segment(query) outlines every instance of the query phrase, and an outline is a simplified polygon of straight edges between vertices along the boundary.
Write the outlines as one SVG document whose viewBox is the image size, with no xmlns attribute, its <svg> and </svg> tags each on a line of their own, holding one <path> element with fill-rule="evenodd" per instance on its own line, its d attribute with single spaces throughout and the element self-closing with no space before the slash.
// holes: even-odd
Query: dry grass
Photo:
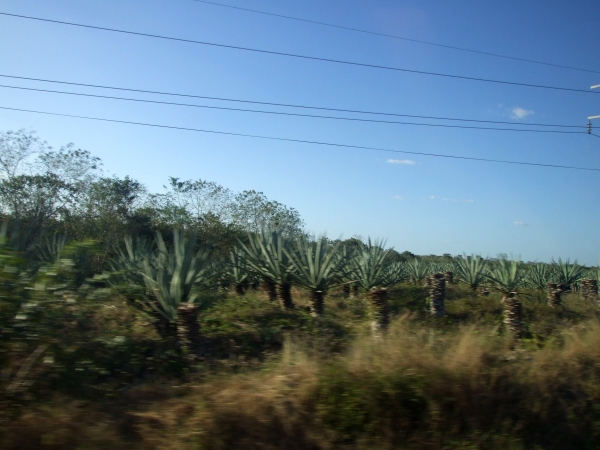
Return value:
<svg viewBox="0 0 600 450">
<path fill-rule="evenodd" d="M 528 338 L 518 344 L 502 334 L 498 298 L 461 297 L 458 289 L 448 307 L 448 317 L 442 321 L 431 321 L 422 314 L 422 295 L 416 291 L 410 293 L 413 302 L 393 298 L 396 317 L 383 340 L 375 341 L 365 332 L 367 320 L 361 301 L 343 302 L 331 297 L 327 317 L 314 323 L 302 311 L 282 314 L 259 299 L 231 299 L 208 312 L 202 320 L 207 338 L 219 342 L 232 341 L 230 347 L 220 344 L 219 350 L 247 352 L 257 346 L 278 354 L 237 374 L 230 371 L 179 380 L 152 381 L 105 399 L 82 403 L 63 395 L 36 407 L 31 407 L 17 419 L 2 426 L 0 448 L 38 448 L 243 449 L 545 449 L 600 449 L 600 332 L 595 306 L 574 295 L 567 296 L 563 311 L 549 308 L 533 294 L 525 299 L 525 315 L 529 331 Z M 327 340 L 343 340 L 345 345 L 331 345 Z M 295 319 L 299 330 L 290 330 Z"/>
</svg>

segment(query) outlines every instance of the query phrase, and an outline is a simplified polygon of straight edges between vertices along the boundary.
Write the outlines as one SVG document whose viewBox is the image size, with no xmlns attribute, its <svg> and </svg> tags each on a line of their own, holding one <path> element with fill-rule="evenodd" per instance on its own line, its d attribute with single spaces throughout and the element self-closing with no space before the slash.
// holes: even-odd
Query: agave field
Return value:
<svg viewBox="0 0 600 450">
<path fill-rule="evenodd" d="M 351 239 L 344 241 L 267 229 L 239 236 L 226 253 L 191 232 L 156 233 L 154 238 L 129 236 L 107 254 L 93 241 L 69 241 L 65 235 L 55 235 L 42 245 L 22 247 L 18 231 L 4 223 L 1 242 L 2 402 L 2 448 L 105 448 L 391 448 L 595 448 L 600 442 L 600 417 L 593 405 L 600 399 L 599 386 L 598 270 L 560 259 L 545 264 L 473 255 L 420 257 L 387 249 L 384 241 Z"/>
<path fill-rule="evenodd" d="M 165 331 L 172 323 L 179 339 L 174 339 L 175 345 L 191 357 L 198 355 L 199 329 L 194 323 L 198 321 L 200 290 L 229 290 L 243 296 L 251 286 L 262 286 L 271 302 L 277 302 L 284 311 L 296 308 L 292 294 L 292 286 L 302 289 L 309 298 L 309 312 L 315 318 L 323 315 L 328 292 L 341 289 L 344 298 L 363 293 L 370 303 L 373 330 L 385 329 L 389 321 L 387 288 L 405 283 L 429 287 L 429 312 L 434 317 L 443 317 L 445 313 L 445 292 L 447 283 L 461 283 L 481 295 L 489 295 L 491 290 L 501 293 L 506 329 L 518 339 L 523 333 L 522 304 L 518 296 L 520 290 L 546 291 L 549 307 L 561 308 L 563 293 L 578 292 L 591 302 L 597 302 L 599 269 L 591 269 L 560 259 L 551 263 L 526 263 L 502 258 L 490 260 L 475 255 L 450 258 L 443 262 L 432 262 L 416 257 L 407 261 L 394 260 L 395 253 L 381 241 L 370 241 L 349 247 L 340 241 L 330 241 L 326 237 L 289 239 L 280 231 L 264 231 L 248 235 L 245 242 L 240 241 L 231 251 L 230 260 L 221 261 L 211 258 L 209 248 L 197 245 L 196 238 L 174 232 L 172 249 L 167 249 L 159 233 L 155 245 L 145 241 L 125 239 L 126 252 L 121 250 L 113 261 L 113 272 L 101 275 L 115 287 L 124 286 L 135 291 L 130 298 L 155 317 L 157 328 Z"/>
<path fill-rule="evenodd" d="M 559 258 L 545 264 L 473 255 L 418 256 L 388 248 L 384 241 L 356 238 L 337 240 L 306 235 L 299 213 L 253 190 L 235 193 L 213 182 L 170 179 L 164 191 L 152 193 L 132 178 L 105 177 L 98 171 L 99 159 L 70 145 L 56 151 L 28 131 L 0 133 L 0 214 L 0 448 L 13 449 L 420 449 L 600 449 L 600 332 L 598 294 L 599 269 Z"/>
</svg>

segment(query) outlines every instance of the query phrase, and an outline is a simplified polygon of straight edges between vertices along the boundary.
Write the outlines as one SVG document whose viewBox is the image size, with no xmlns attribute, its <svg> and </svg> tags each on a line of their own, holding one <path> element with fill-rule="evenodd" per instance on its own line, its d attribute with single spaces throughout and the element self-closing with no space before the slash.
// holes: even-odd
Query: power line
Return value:
<svg viewBox="0 0 600 450">
<path fill-rule="evenodd" d="M 588 134 L 584 131 L 577 131 L 522 129 L 472 126 L 440 124 L 407 122 L 357 118 L 315 115 L 274 111 L 255 110 L 239 108 L 223 107 L 208 105 L 202 105 L 150 100 L 91 94 L 69 92 L 43 89 L 0 85 L 0 88 L 6 88 L 40 92 L 88 97 L 146 103 L 167 105 L 231 111 L 299 117 L 361 122 L 419 126 L 467 129 L 524 132 L 547 133 L 572 134 Z"/>
<path fill-rule="evenodd" d="M 344 144 L 328 142 L 296 139 L 229 132 L 183 127 L 120 120 L 85 116 L 39 111 L 6 107 L 0 106 L 0 109 L 14 111 L 54 116 L 74 118 L 97 121 L 132 125 L 175 130 L 197 132 L 210 134 L 223 135 L 277 141 L 343 148 L 357 149 L 391 153 L 407 154 L 451 159 L 470 160 L 484 162 L 532 166 L 563 169 L 578 170 L 600 172 L 600 168 L 595 168 L 571 166 L 503 160 L 469 157 L 453 155 L 408 151 Z"/>
<path fill-rule="evenodd" d="M 120 87 L 53 80 L 0 74 L 0 77 L 23 80 L 75 86 L 142 93 L 189 98 L 195 98 L 222 101 L 264 105 L 304 109 L 322 110 L 327 111 L 375 115 L 440 120 L 480 123 L 503 124 L 507 124 L 515 126 L 534 126 L 564 128 L 584 128 L 586 126 L 557 124 L 525 123 L 519 123 L 504 121 L 498 121 L 456 118 L 434 116 L 414 115 L 395 113 L 381 112 L 313 106 L 248 100 L 208 96 L 147 90 Z"/>
<path fill-rule="evenodd" d="M 592 73 L 600 73 L 600 71 L 592 70 L 557 64 L 517 57 L 454 46 L 426 41 L 394 35 L 334 24 L 285 15 L 235 6 L 210 1 L 200 0 L 194 0 L 196 2 L 253 13 L 281 18 L 323 26 L 361 33 L 407 41 L 422 44 L 472 53 L 495 57 L 512 60 L 548 66 Z"/>
<path fill-rule="evenodd" d="M 350 61 L 290 53 L 274 51 L 209 42 L 145 33 L 89 25 L 41 18 L 0 12 L 0 15 L 44 22 L 71 26 L 138 36 L 181 42 L 196 44 L 229 49 L 301 59 L 368 68 L 433 76 L 491 83 L 560 91 L 577 92 L 589 94 L 600 94 L 600 92 L 596 92 L 580 89 L 524 83 L 465 76 L 417 70 Z"/>
</svg>

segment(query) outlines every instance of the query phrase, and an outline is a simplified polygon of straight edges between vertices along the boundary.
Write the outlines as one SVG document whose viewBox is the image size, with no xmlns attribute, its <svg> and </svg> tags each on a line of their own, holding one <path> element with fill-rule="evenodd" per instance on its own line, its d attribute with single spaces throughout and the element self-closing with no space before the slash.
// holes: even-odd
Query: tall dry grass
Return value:
<svg viewBox="0 0 600 450">
<path fill-rule="evenodd" d="M 600 325 L 592 321 L 564 331 L 563 342 L 540 349 L 517 346 L 509 338 L 497 336 L 494 329 L 469 326 L 446 334 L 416 327 L 405 317 L 395 322 L 384 339 L 376 342 L 366 336 L 359 339 L 345 355 L 326 361 L 315 361 L 290 343 L 286 344 L 285 356 L 278 367 L 270 371 L 206 386 L 203 394 L 206 400 L 202 438 L 203 448 L 225 449 L 232 448 L 266 449 L 285 448 L 379 448 L 384 449 L 507 448 L 575 449 L 600 447 L 600 412 L 597 407 L 600 395 Z"/>
<path fill-rule="evenodd" d="M 568 296 L 565 309 L 557 311 L 533 297 L 525 303 L 525 319 L 531 336 L 519 343 L 502 334 L 501 307 L 497 298 L 458 297 L 449 302 L 447 319 L 433 322 L 420 313 L 423 300 L 417 297 L 413 308 L 397 309 L 398 316 L 382 339 L 374 340 L 367 332 L 368 319 L 359 307 L 332 304 L 331 315 L 313 322 L 299 312 L 283 315 L 268 304 L 238 299 L 214 308 L 202 321 L 205 337 L 219 343 L 219 351 L 263 345 L 273 356 L 240 374 L 224 371 L 185 380 L 156 378 L 109 397 L 85 402 L 58 395 L 38 407 L 33 405 L 16 420 L 0 425 L 0 448 L 13 449 L 123 448 L 132 449 L 326 449 L 545 449 L 600 449 L 600 327 L 595 306 L 574 296 Z M 280 353 L 265 336 L 278 336 L 290 332 Z M 295 324 L 305 334 L 287 331 Z M 330 345 L 324 336 L 333 342 L 344 341 L 344 345 Z M 226 338 L 234 341 L 227 347 Z"/>
</svg>

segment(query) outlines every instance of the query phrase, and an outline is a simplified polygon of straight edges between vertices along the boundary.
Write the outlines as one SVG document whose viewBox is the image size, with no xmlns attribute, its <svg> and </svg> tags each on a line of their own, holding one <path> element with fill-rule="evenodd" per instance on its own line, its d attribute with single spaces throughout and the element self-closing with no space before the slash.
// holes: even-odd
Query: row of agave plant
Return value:
<svg viewBox="0 0 600 450">
<path fill-rule="evenodd" d="M 310 313 L 317 317 L 323 314 L 325 296 L 334 288 L 340 288 L 345 297 L 362 290 L 370 300 L 374 330 L 384 329 L 388 323 L 387 288 L 403 282 L 411 282 L 418 285 L 428 284 L 430 288 L 430 309 L 433 316 L 444 316 L 445 282 L 461 281 L 475 290 L 484 287 L 504 293 L 505 322 L 518 336 L 521 332 L 521 305 L 516 293 L 521 289 L 549 289 L 550 305 L 559 306 L 561 293 L 585 283 L 586 276 L 592 280 L 591 293 L 597 294 L 598 269 L 588 273 L 584 267 L 560 259 L 550 264 L 525 264 L 505 259 L 491 261 L 478 256 L 462 256 L 444 264 L 430 263 L 418 258 L 406 262 L 394 261 L 392 249 L 386 249 L 383 241 L 368 241 L 363 245 L 350 248 L 339 241 L 331 241 L 324 237 L 291 239 L 276 230 L 250 234 L 246 242 L 240 241 L 231 253 L 229 261 L 215 261 L 208 246 L 198 246 L 197 237 L 174 231 L 173 247 L 167 246 L 159 233 L 154 241 L 126 238 L 124 248 L 118 251 L 112 263 L 112 271 L 102 276 L 121 290 L 132 303 L 152 315 L 158 331 L 163 338 L 172 340 L 189 355 L 196 355 L 201 347 L 198 321 L 200 292 L 230 285 L 242 296 L 253 285 L 256 289 L 260 284 L 272 301 L 278 301 L 283 309 L 295 309 L 291 286 L 303 288 L 308 292 Z"/>
</svg>

